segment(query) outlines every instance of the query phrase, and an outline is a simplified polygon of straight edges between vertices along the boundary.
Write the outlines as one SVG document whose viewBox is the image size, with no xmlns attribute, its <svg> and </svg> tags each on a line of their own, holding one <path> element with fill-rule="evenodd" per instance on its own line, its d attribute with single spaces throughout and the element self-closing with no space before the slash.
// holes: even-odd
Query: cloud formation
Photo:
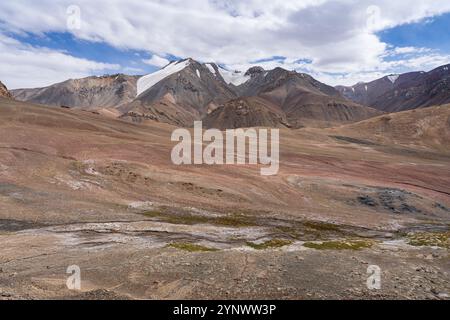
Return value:
<svg viewBox="0 0 450 320">
<path fill-rule="evenodd" d="M 348 84 L 394 71 L 410 68 L 421 69 L 436 66 L 442 62 L 450 62 L 449 56 L 438 52 L 426 52 L 419 48 L 393 48 L 379 39 L 377 32 L 407 23 L 415 22 L 450 11 L 450 2 L 446 0 L 416 0 L 413 5 L 409 0 L 269 0 L 190 0 L 156 0 L 152 1 L 130 0 L 77 0 L 81 15 L 81 29 L 67 30 L 67 8 L 73 4 L 73 0 L 43 0 L 39 1 L 19 0 L 0 2 L 0 28 L 16 33 L 27 32 L 42 34 L 49 32 L 71 32 L 79 39 L 104 42 L 121 49 L 143 50 L 155 56 L 144 62 L 156 66 L 161 66 L 167 62 L 166 56 L 192 57 L 201 61 L 214 61 L 228 66 L 233 69 L 244 68 L 256 61 L 276 56 L 286 58 L 268 63 L 312 73 L 316 77 L 331 84 L 343 83 Z M 388 55 L 398 60 L 386 59 Z"/>
<path fill-rule="evenodd" d="M 167 59 L 157 56 L 159 55 L 154 55 L 149 59 L 147 59 L 141 60 L 145 63 L 149 65 L 159 67 L 161 68 L 165 66 L 171 62 Z"/>
<path fill-rule="evenodd" d="M 25 88 L 31 88 L 50 85 L 55 83 L 64 81 L 71 78 L 80 78 L 91 75 L 120 69 L 119 65 L 100 63 L 74 57 L 63 52 L 42 48 L 38 48 L 22 44 L 16 40 L 0 34 L 0 76 L 10 89 Z"/>
</svg>

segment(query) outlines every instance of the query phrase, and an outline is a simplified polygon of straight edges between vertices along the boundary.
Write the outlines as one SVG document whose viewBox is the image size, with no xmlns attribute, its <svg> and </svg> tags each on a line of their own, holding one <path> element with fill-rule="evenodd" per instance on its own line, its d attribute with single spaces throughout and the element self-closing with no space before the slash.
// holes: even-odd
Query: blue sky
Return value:
<svg viewBox="0 0 450 320">
<path fill-rule="evenodd" d="M 180 0 L 163 1 L 117 0 L 113 1 L 101 0 L 94 1 L 78 0 L 75 14 L 70 0 L 17 0 L 0 2 L 0 80 L 11 88 L 44 86 L 70 78 L 117 73 L 146 74 L 155 71 L 173 59 L 191 57 L 203 62 L 215 62 L 230 69 L 244 71 L 253 65 L 260 65 L 268 69 L 278 66 L 307 73 L 328 84 L 353 84 L 360 81 L 369 81 L 388 74 L 419 70 L 429 70 L 450 62 L 450 0 L 417 0 L 415 7 L 405 0 L 293 0 L 289 1 L 275 0 L 268 3 L 261 0 L 193 0 L 188 3 Z M 69 22 L 75 17 L 80 23 L 78 28 L 69 28 Z"/>
<path fill-rule="evenodd" d="M 120 71 L 129 74 L 141 75 L 155 71 L 157 67 L 145 64 L 142 60 L 151 58 L 152 55 L 142 50 L 133 50 L 116 48 L 104 42 L 96 42 L 78 39 L 72 34 L 67 32 L 63 33 L 50 32 L 37 36 L 30 33 L 17 35 L 11 34 L 9 35 L 22 43 L 37 47 L 43 47 L 65 52 L 75 57 L 111 64 L 117 64 L 121 66 Z M 107 70 L 106 68 L 105 72 L 117 72 L 120 70 Z"/>
<path fill-rule="evenodd" d="M 419 22 L 407 24 L 379 32 L 379 36 L 382 41 L 397 47 L 410 47 L 429 48 L 437 50 L 443 53 L 450 53 L 450 14 L 444 14 L 431 18 L 426 18 Z"/>
</svg>

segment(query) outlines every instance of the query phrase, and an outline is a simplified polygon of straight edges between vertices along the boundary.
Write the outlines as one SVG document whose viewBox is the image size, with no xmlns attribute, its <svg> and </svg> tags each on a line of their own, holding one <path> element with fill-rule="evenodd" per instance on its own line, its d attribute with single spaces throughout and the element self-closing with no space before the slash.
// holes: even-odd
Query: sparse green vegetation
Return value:
<svg viewBox="0 0 450 320">
<path fill-rule="evenodd" d="M 216 249 L 207 247 L 191 243 L 172 243 L 168 245 L 168 247 L 186 251 L 191 252 L 210 252 L 219 251 Z"/>
<path fill-rule="evenodd" d="M 304 247 L 320 250 L 359 250 L 372 247 L 373 243 L 369 241 L 357 240 L 350 240 L 346 241 L 342 240 L 338 240 L 334 241 L 327 241 L 319 243 L 313 242 L 308 242 L 304 243 Z"/>
<path fill-rule="evenodd" d="M 85 167 L 85 164 L 81 161 L 74 161 L 72 164 L 74 170 L 79 171 L 79 172 L 84 171 Z"/>
<path fill-rule="evenodd" d="M 234 214 L 234 215 L 215 218 L 214 219 L 214 224 L 231 227 L 248 227 L 255 226 L 256 224 L 253 218 L 247 216 Z"/>
<path fill-rule="evenodd" d="M 192 225 L 199 224 L 207 224 L 223 226 L 228 227 L 250 227 L 256 225 L 252 217 L 241 215 L 235 214 L 226 216 L 214 217 L 203 216 L 183 214 L 178 214 L 180 215 L 166 213 L 158 211 L 149 211 L 142 213 L 145 216 L 151 218 L 157 218 L 162 221 L 167 223 L 176 224 Z"/>
<path fill-rule="evenodd" d="M 438 233 L 423 232 L 423 233 L 408 234 L 408 244 L 415 246 L 432 246 L 445 248 L 450 249 L 450 232 Z"/>
<path fill-rule="evenodd" d="M 376 146 L 379 145 L 371 141 L 359 139 L 349 137 L 341 136 L 329 136 L 339 141 L 342 141 L 350 143 L 364 145 L 372 146 Z"/>
<path fill-rule="evenodd" d="M 252 248 L 258 250 L 263 250 L 273 248 L 280 248 L 289 245 L 291 245 L 293 242 L 289 240 L 281 239 L 272 239 L 260 244 L 258 244 L 251 242 L 247 242 L 247 245 Z"/>
<path fill-rule="evenodd" d="M 346 234 L 350 235 L 349 232 L 340 229 L 340 226 L 331 223 L 315 221 L 305 221 L 303 222 L 294 223 L 290 226 L 278 226 L 273 230 L 276 232 L 280 232 L 284 235 L 291 238 L 304 241 L 307 240 L 312 241 L 325 240 L 337 235 L 342 236 L 346 235 Z"/>
<path fill-rule="evenodd" d="M 339 232 L 341 231 L 337 225 L 329 223 L 324 222 L 308 221 L 309 222 L 305 222 L 304 225 L 305 227 L 320 231 L 330 231 Z"/>
<path fill-rule="evenodd" d="M 141 214 L 143 215 L 150 218 L 154 218 L 159 217 L 163 215 L 163 213 L 159 211 L 147 211 Z"/>
</svg>

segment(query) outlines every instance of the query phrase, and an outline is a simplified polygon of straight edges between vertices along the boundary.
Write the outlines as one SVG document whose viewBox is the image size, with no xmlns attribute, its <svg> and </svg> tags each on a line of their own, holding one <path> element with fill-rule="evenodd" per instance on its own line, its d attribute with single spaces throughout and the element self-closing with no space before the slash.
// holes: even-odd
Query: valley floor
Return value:
<svg viewBox="0 0 450 320">
<path fill-rule="evenodd" d="M 87 112 L 41 107 L 0 99 L 0 299 L 196 299 L 450 299 L 450 236 L 450 149 L 437 124 L 446 126 L 450 115 L 448 109 L 437 109 L 429 114 L 445 119 L 428 123 L 422 115 L 407 114 L 410 125 L 397 126 L 407 116 L 392 117 L 391 125 L 374 134 L 370 132 L 378 120 L 332 129 L 281 130 L 280 174 L 272 177 L 259 176 L 259 168 L 251 166 L 174 166 L 170 160 L 172 126 L 160 124 L 138 126 Z M 74 264 L 81 269 L 81 291 L 68 290 L 66 269 Z M 368 290 L 368 267 L 373 265 L 381 268 L 381 290 Z M 417 121 L 421 128 L 414 129 Z"/>
</svg>

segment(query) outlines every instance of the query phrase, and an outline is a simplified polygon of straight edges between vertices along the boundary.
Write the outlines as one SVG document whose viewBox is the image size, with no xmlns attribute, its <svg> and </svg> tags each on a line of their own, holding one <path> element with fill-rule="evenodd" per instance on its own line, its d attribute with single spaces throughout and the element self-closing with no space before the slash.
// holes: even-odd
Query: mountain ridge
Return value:
<svg viewBox="0 0 450 320">
<path fill-rule="evenodd" d="M 123 74 L 113 74 L 115 75 L 96 76 L 92 76 L 79 79 L 71 79 L 42 88 L 22 89 L 12 90 L 12 94 L 17 100 L 53 106 L 62 106 L 83 108 L 87 109 L 102 108 L 116 108 L 133 100 L 136 95 L 136 84 L 139 76 L 131 76 Z"/>
<path fill-rule="evenodd" d="M 233 125 L 258 126 L 280 124 L 296 128 L 307 126 L 330 126 L 336 124 L 362 120 L 380 113 L 347 100 L 334 88 L 320 82 L 309 75 L 279 68 L 268 70 L 258 67 L 251 67 L 245 72 L 229 71 L 214 63 L 200 63 L 190 58 L 175 62 L 173 61 L 159 71 L 144 77 L 150 85 L 142 87 L 140 95 L 132 102 L 120 109 L 125 114 L 121 117 L 137 122 L 152 120 L 174 123 L 178 125 L 191 126 L 194 120 L 205 119 L 209 124 L 215 123 L 220 127 L 224 127 L 217 123 L 218 119 L 226 119 L 227 126 Z M 258 112 L 262 118 L 250 117 L 239 119 L 243 114 L 236 107 Z M 214 113 L 219 108 L 221 113 L 231 112 L 227 115 Z M 241 104 L 237 106 L 236 101 L 240 99 Z M 167 76 L 161 79 L 161 73 Z M 321 111 L 315 113 L 314 108 Z"/>
<path fill-rule="evenodd" d="M 337 86 L 336 89 L 347 98 L 357 103 L 360 103 L 384 112 L 396 112 L 421 108 L 450 103 L 450 64 L 438 67 L 428 72 L 421 71 L 411 72 L 398 75 L 391 75 L 383 77 L 367 83 L 359 83 L 353 86 L 348 87 L 344 86 Z"/>
</svg>

